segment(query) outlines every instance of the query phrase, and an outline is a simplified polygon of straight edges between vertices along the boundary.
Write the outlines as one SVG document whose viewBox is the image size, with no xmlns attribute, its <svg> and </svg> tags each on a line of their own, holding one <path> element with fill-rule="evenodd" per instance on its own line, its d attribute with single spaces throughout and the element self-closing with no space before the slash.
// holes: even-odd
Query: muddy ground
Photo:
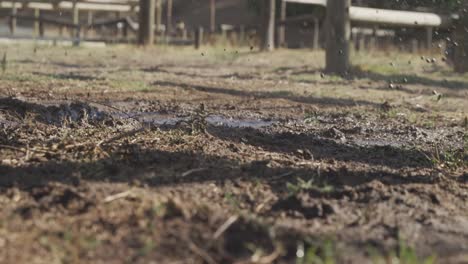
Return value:
<svg viewBox="0 0 468 264">
<path fill-rule="evenodd" d="M 0 86 L 0 263 L 468 263 L 468 76 L 453 74 L 438 55 L 410 55 L 391 53 L 355 54 L 353 71 L 344 78 L 321 74 L 323 53 L 306 50 L 260 53 L 244 49 L 209 48 L 197 51 L 187 48 L 142 49 L 119 46 L 104 48 L 73 48 L 18 46 L 0 46 L 5 55 Z"/>
</svg>

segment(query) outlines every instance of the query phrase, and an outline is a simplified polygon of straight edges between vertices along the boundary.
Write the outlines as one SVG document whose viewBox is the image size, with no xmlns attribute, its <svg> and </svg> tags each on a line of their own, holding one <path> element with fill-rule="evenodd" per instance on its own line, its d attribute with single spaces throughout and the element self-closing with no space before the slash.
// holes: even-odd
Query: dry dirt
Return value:
<svg viewBox="0 0 468 264">
<path fill-rule="evenodd" d="M 0 263 L 468 263 L 468 77 L 453 74 L 437 55 L 434 63 L 418 56 L 379 53 L 354 55 L 355 67 L 345 78 L 321 74 L 323 53 L 305 50 L 259 53 L 244 49 L 211 48 L 197 51 L 187 48 L 142 49 L 119 46 L 104 49 L 18 46 L 0 46 L 6 55 L 0 86 Z"/>
</svg>

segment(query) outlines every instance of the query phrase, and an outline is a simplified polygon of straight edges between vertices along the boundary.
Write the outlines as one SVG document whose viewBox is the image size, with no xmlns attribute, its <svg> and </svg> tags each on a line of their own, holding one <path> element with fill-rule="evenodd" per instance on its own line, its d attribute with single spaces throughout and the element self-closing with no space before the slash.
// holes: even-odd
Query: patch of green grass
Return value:
<svg viewBox="0 0 468 264">
<path fill-rule="evenodd" d="M 137 255 L 141 257 L 145 256 L 151 253 L 156 247 L 156 243 L 150 238 L 145 238 L 143 242 L 143 247 L 141 247 L 138 251 Z"/>
<path fill-rule="evenodd" d="M 415 249 L 407 244 L 405 240 L 400 237 L 398 241 L 398 249 L 391 253 L 383 255 L 378 253 L 374 250 L 370 249 L 368 250 L 371 256 L 373 264 L 386 264 L 390 263 L 395 264 L 435 264 L 437 259 L 435 255 L 427 257 L 421 257 L 417 254 Z"/>
<path fill-rule="evenodd" d="M 289 76 L 289 78 L 287 78 L 291 81 L 300 82 L 315 82 L 320 80 L 321 78 L 319 74 L 315 74 L 312 73 L 308 74 L 298 74 Z M 335 77 L 334 75 L 330 75 L 329 77 L 331 81 L 338 81 L 342 78 L 340 77 Z"/>
<path fill-rule="evenodd" d="M 113 89 L 118 89 L 127 91 L 144 92 L 150 92 L 155 89 L 149 85 L 145 82 L 144 81 L 130 80 L 113 80 L 109 82 L 109 87 Z"/>
<path fill-rule="evenodd" d="M 286 185 L 289 195 L 295 195 L 303 191 L 307 191 L 314 190 L 323 193 L 332 192 L 334 189 L 334 187 L 318 177 L 313 177 L 307 180 L 298 177 L 296 183 L 288 182 Z"/>
<path fill-rule="evenodd" d="M 240 207 L 240 202 L 237 196 L 234 194 L 230 192 L 226 192 L 224 195 L 224 199 L 233 207 L 236 209 L 239 209 Z"/>
<path fill-rule="evenodd" d="M 2 80 L 16 82 L 34 82 L 50 80 L 52 78 L 43 77 L 45 76 L 39 76 L 34 74 L 24 73 L 20 73 L 22 72 L 16 73 L 17 74 L 6 72 L 8 73 L 3 74 L 2 76 Z"/>
<path fill-rule="evenodd" d="M 468 137 L 466 134 L 463 139 L 463 145 L 461 149 L 441 149 L 438 145 L 434 145 L 432 149 L 429 153 L 423 153 L 426 157 L 431 163 L 434 167 L 443 168 L 447 168 L 451 170 L 455 170 L 459 168 L 468 166 Z"/>
<path fill-rule="evenodd" d="M 436 128 L 438 121 L 438 116 L 434 115 L 432 115 L 424 118 L 421 123 L 422 127 L 429 129 L 432 129 Z"/>
<path fill-rule="evenodd" d="M 233 51 L 232 49 L 222 48 L 223 49 L 215 50 L 214 54 L 214 59 L 218 61 L 218 60 L 223 61 L 229 61 L 227 62 L 235 61 L 238 57 L 239 59 L 239 52 Z"/>
<path fill-rule="evenodd" d="M 337 248 L 336 244 L 333 239 L 327 239 L 318 243 L 312 240 L 306 243 L 302 241 L 299 242 L 296 251 L 296 264 L 338 264 L 343 257 L 345 257 Z M 368 248 L 367 251 L 371 258 L 371 263 L 376 264 L 386 264 L 390 263 L 395 264 L 435 264 L 437 259 L 435 255 L 427 257 L 420 257 L 414 248 L 408 245 L 406 241 L 400 237 L 398 241 L 397 249 L 389 254 L 383 254 L 372 248 Z"/>
<path fill-rule="evenodd" d="M 408 246 L 406 242 L 400 238 L 399 240 L 398 253 L 398 257 L 397 255 L 400 264 L 431 264 L 435 263 L 436 258 L 435 256 L 431 256 L 426 258 L 421 258 L 417 255 L 415 249 L 409 246 Z"/>
<path fill-rule="evenodd" d="M 359 65 L 359 66 L 362 71 L 384 75 L 396 75 L 400 74 L 405 71 L 399 67 L 393 66 L 388 63 L 381 63 L 383 64 L 367 65 Z"/>
<path fill-rule="evenodd" d="M 309 111 L 305 113 L 304 122 L 310 124 L 317 124 L 319 121 L 319 113 L 316 111 Z"/>
<path fill-rule="evenodd" d="M 419 115 L 412 112 L 411 112 L 407 114 L 407 118 L 406 118 L 408 122 L 415 125 L 419 123 L 420 116 Z"/>
<path fill-rule="evenodd" d="M 332 240 L 327 240 L 320 246 L 310 246 L 306 248 L 303 243 L 299 243 L 298 247 L 296 251 L 296 264 L 333 264 L 338 263 L 338 257 L 336 251 L 335 245 Z"/>
<path fill-rule="evenodd" d="M 186 134 L 183 130 L 177 129 L 176 130 L 172 130 L 166 134 L 167 136 L 168 144 L 174 146 L 185 144 L 187 142 L 185 138 Z"/>
<path fill-rule="evenodd" d="M 383 119 L 394 119 L 398 117 L 398 113 L 399 113 L 398 109 L 394 108 L 392 108 L 386 111 L 381 111 L 380 117 Z"/>
</svg>

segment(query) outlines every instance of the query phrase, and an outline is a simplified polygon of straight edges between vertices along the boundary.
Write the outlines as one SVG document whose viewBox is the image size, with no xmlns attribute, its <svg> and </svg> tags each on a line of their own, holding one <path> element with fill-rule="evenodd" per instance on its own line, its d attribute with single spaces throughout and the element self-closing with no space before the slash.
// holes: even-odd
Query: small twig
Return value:
<svg viewBox="0 0 468 264">
<path fill-rule="evenodd" d="M 132 190 L 128 190 L 114 195 L 111 195 L 107 197 L 104 199 L 104 203 L 108 203 L 112 202 L 116 200 L 125 198 L 133 194 Z"/>
<path fill-rule="evenodd" d="M 12 146 L 6 145 L 0 145 L 0 148 L 12 150 L 23 152 L 24 153 L 28 153 L 26 152 L 31 151 L 37 153 L 49 154 L 51 153 L 50 151 L 34 149 L 30 149 L 20 148 Z"/>
<path fill-rule="evenodd" d="M 0 148 L 12 150 L 18 151 L 26 153 L 28 151 L 25 149 L 16 147 L 5 145 L 0 145 Z"/>
<path fill-rule="evenodd" d="M 276 248 L 274 252 L 273 252 L 269 255 L 262 257 L 255 261 L 253 262 L 260 264 L 266 264 L 273 263 L 276 259 L 282 255 L 283 251 L 281 248 L 277 247 Z"/>
<path fill-rule="evenodd" d="M 271 180 L 269 181 L 277 181 L 285 177 L 287 177 L 292 175 L 295 173 L 292 171 L 291 171 L 284 173 L 273 177 L 269 179 Z"/>
<path fill-rule="evenodd" d="M 271 196 L 269 197 L 255 208 L 255 212 L 258 213 L 265 207 L 265 205 L 274 199 L 275 198 Z"/>
<path fill-rule="evenodd" d="M 98 147 L 103 145 L 108 144 L 112 142 L 123 138 L 132 136 L 141 132 L 145 130 L 147 128 L 141 128 L 129 131 L 128 131 L 113 137 L 106 140 L 104 140 L 100 141 L 97 145 Z"/>
<path fill-rule="evenodd" d="M 200 248 L 195 244 L 191 241 L 188 241 L 188 245 L 190 250 L 194 253 L 201 257 L 206 263 L 211 264 L 217 264 L 218 262 L 213 259 L 207 252 Z"/>
<path fill-rule="evenodd" d="M 94 101 L 86 100 L 86 102 L 93 104 L 95 104 L 103 106 L 117 111 L 121 113 L 122 114 L 126 115 L 129 118 L 133 118 L 131 119 L 135 118 L 133 117 L 129 114 L 122 110 L 118 108 L 107 104 Z"/>
<path fill-rule="evenodd" d="M 238 215 L 234 215 L 227 219 L 225 223 L 219 227 L 215 233 L 214 232 L 213 239 L 215 240 L 219 238 L 227 229 L 239 219 L 239 217 Z"/>
<path fill-rule="evenodd" d="M 68 145 L 64 146 L 64 150 L 69 150 L 77 147 L 94 146 L 96 150 L 97 149 L 105 153 L 105 155 L 109 156 L 109 154 L 102 149 L 101 146 L 105 145 L 117 140 L 137 134 L 145 130 L 147 128 L 138 128 L 140 129 L 131 130 L 110 138 L 101 140 L 100 142 L 82 142 Z"/>
<path fill-rule="evenodd" d="M 181 174 L 181 177 L 186 177 L 194 173 L 204 171 L 208 169 L 206 168 L 195 168 L 197 169 L 192 169 L 185 172 Z"/>
</svg>

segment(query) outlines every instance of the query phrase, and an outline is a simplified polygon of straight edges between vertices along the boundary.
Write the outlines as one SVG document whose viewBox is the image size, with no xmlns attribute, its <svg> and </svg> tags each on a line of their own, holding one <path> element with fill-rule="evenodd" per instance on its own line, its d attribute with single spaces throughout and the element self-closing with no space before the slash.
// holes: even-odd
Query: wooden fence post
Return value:
<svg viewBox="0 0 468 264">
<path fill-rule="evenodd" d="M 173 5 L 173 1 L 171 0 L 167 0 L 167 6 L 166 23 L 166 33 L 169 37 L 172 32 L 172 19 Z"/>
<path fill-rule="evenodd" d="M 203 42 L 203 29 L 204 28 L 201 27 L 197 28 L 197 29 L 195 33 L 195 39 L 194 43 L 195 45 L 195 49 L 199 49 L 202 46 Z"/>
<path fill-rule="evenodd" d="M 85 38 L 89 36 L 89 34 L 92 29 L 93 19 L 94 21 L 93 14 L 94 16 L 93 10 L 92 12 L 91 10 L 87 12 L 87 23 L 86 27 L 84 31 L 84 36 Z"/>
<path fill-rule="evenodd" d="M 313 49 L 316 50 L 320 48 L 320 22 L 318 18 L 316 16 L 314 19 L 314 24 L 313 41 Z"/>
<path fill-rule="evenodd" d="M 76 24 L 75 28 L 75 32 L 76 36 L 75 34 L 73 44 L 75 46 L 79 46 L 81 41 L 81 26 L 80 24 Z"/>
<path fill-rule="evenodd" d="M 369 49 L 374 50 L 376 50 L 378 47 L 378 35 L 377 33 L 379 28 L 378 26 L 374 26 L 372 30 L 372 35 L 370 37 Z"/>
<path fill-rule="evenodd" d="M 278 46 L 283 47 L 287 46 L 286 45 L 286 26 L 283 24 L 281 24 L 278 29 Z M 285 21 L 287 15 L 286 10 L 287 12 L 287 2 L 283 0 L 281 1 L 280 12 L 280 19 L 282 22 Z"/>
<path fill-rule="evenodd" d="M 360 31 L 357 35 L 357 51 L 363 51 L 365 48 L 365 37 L 363 33 L 361 32 Z"/>
<path fill-rule="evenodd" d="M 359 51 L 365 50 L 365 39 L 364 35 L 359 28 L 357 34 L 356 32 L 354 43 L 355 43 L 354 46 L 356 52 L 361 52 Z M 358 6 L 362 6 L 363 4 L 363 0 L 356 0 L 356 5 Z"/>
<path fill-rule="evenodd" d="M 215 0 L 210 0 L 210 31 L 211 33 L 215 33 L 216 31 L 216 4 Z"/>
<path fill-rule="evenodd" d="M 431 51 L 433 39 L 433 28 L 431 27 L 427 27 L 426 30 L 426 43 L 425 41 L 426 46 L 425 48 L 429 51 L 430 49 Z"/>
<path fill-rule="evenodd" d="M 410 41 L 410 52 L 413 53 L 418 53 L 419 51 L 419 42 L 416 38 L 412 38 Z"/>
<path fill-rule="evenodd" d="M 10 21 L 10 31 L 11 35 L 14 35 L 16 33 L 17 21 L 17 6 L 15 1 L 13 1 L 12 4 L 11 14 Z"/>
<path fill-rule="evenodd" d="M 156 0 L 155 7 L 155 18 L 156 32 L 157 36 L 159 36 L 161 31 L 162 17 L 162 11 L 161 0 Z M 156 41 L 159 41 L 159 37 L 158 40 Z"/>
<path fill-rule="evenodd" d="M 139 23 L 139 41 L 138 41 L 140 45 L 152 45 L 154 42 L 154 30 L 155 14 L 154 10 L 155 10 L 155 0 L 140 0 Z"/>
<path fill-rule="evenodd" d="M 468 72 L 468 34 L 466 30 L 468 27 L 468 14 L 463 13 L 454 33 L 454 61 L 454 65 L 455 71 L 460 73 L 464 73 Z M 465 4 L 465 8 L 468 8 L 468 4 Z"/>
<path fill-rule="evenodd" d="M 112 33 L 114 34 L 114 36 L 115 40 L 119 39 L 120 35 L 122 35 L 122 30 L 123 29 L 119 28 L 119 24 L 118 22 L 115 26 L 115 27 Z M 122 14 L 120 14 L 122 13 L 117 11 L 117 12 L 114 13 L 114 16 L 116 20 L 120 19 Z"/>
<path fill-rule="evenodd" d="M 75 26 L 72 31 L 72 38 L 76 38 L 81 33 L 77 32 L 81 29 L 78 27 L 79 21 L 79 10 L 77 4 L 77 0 L 75 0 L 73 1 L 72 10 L 72 19 L 73 23 Z"/>
<path fill-rule="evenodd" d="M 274 43 L 275 39 L 275 23 L 276 5 L 276 1 L 274 0 L 263 0 L 263 8 L 262 8 L 264 24 L 263 27 L 263 38 L 262 49 L 265 51 L 273 51 L 275 47 Z"/>
<path fill-rule="evenodd" d="M 221 26 L 220 24 L 221 36 L 221 42 L 224 44 L 226 44 L 228 39 L 228 33 L 229 27 L 227 25 L 223 24 Z"/>
<path fill-rule="evenodd" d="M 246 37 L 245 30 L 245 25 L 240 25 L 239 28 L 239 45 L 241 45 L 241 46 L 245 44 Z"/>
<path fill-rule="evenodd" d="M 129 29 L 128 23 L 124 23 L 122 32 L 122 36 L 124 40 L 128 42 L 128 27 Z"/>
<path fill-rule="evenodd" d="M 43 22 L 41 20 L 39 23 L 39 35 L 41 38 L 45 36 L 45 27 Z"/>
<path fill-rule="evenodd" d="M 351 4 L 351 0 L 328 0 L 327 4 L 326 27 L 327 25 L 326 36 L 326 71 L 330 73 L 341 74 L 346 74 L 350 67 L 350 32 L 351 28 L 350 23 L 350 16 L 349 11 Z"/>
<path fill-rule="evenodd" d="M 59 27 L 59 36 L 62 37 L 63 37 L 65 29 L 66 28 L 62 25 L 60 26 Z"/>
<path fill-rule="evenodd" d="M 34 9 L 34 21 L 33 26 L 34 30 L 33 33 L 36 38 L 40 35 L 39 31 L 40 31 L 39 27 L 40 11 L 39 9 Z"/>
</svg>

